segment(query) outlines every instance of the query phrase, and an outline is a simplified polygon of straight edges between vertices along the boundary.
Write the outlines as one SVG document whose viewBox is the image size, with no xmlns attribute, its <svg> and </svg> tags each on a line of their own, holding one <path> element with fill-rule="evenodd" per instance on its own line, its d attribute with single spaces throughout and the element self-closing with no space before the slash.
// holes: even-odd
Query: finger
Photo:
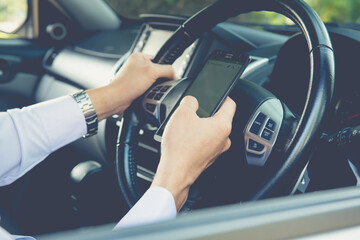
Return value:
<svg viewBox="0 0 360 240">
<path fill-rule="evenodd" d="M 156 72 L 156 78 L 160 78 L 162 77 L 172 79 L 176 78 L 175 77 L 175 72 L 172 66 L 170 65 L 154 64 L 154 68 Z"/>
<path fill-rule="evenodd" d="M 222 153 L 227 151 L 227 149 L 228 151 L 231 146 L 231 142 L 230 138 L 227 138 L 224 145 Z"/>
<path fill-rule="evenodd" d="M 232 121 L 233 118 L 236 110 L 236 103 L 229 97 L 227 97 L 219 109 L 214 116 L 215 118 L 220 117 L 226 118 L 227 119 L 231 121 Z"/>
<path fill-rule="evenodd" d="M 154 58 L 154 55 L 147 54 L 143 54 L 143 55 L 146 59 L 151 60 Z"/>
<path fill-rule="evenodd" d="M 205 168 L 206 169 L 212 165 L 217 159 L 218 156 L 217 156 L 213 158 L 207 163 L 207 164 Z"/>
<path fill-rule="evenodd" d="M 180 105 L 181 106 L 186 106 L 191 108 L 195 112 L 197 111 L 199 106 L 198 102 L 196 98 L 192 96 L 186 96 L 181 100 Z"/>
</svg>

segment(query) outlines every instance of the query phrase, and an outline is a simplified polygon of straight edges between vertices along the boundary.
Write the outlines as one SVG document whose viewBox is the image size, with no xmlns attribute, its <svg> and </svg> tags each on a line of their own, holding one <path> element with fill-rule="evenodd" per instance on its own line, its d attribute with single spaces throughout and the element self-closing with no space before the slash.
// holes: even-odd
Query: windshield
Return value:
<svg viewBox="0 0 360 240">
<path fill-rule="evenodd" d="M 153 1 L 133 0 L 104 0 L 120 15 L 127 18 L 138 18 L 140 14 L 145 13 L 168 14 L 173 15 L 190 16 L 214 1 L 215 0 L 157 0 Z M 316 10 L 324 22 L 349 23 L 360 23 L 360 0 L 306 0 L 306 2 Z M 255 13 L 243 14 L 233 19 L 233 21 L 250 23 L 271 24 L 277 24 L 281 25 L 288 24 L 293 24 L 290 20 L 279 14 L 268 12 L 253 12 Z"/>
</svg>

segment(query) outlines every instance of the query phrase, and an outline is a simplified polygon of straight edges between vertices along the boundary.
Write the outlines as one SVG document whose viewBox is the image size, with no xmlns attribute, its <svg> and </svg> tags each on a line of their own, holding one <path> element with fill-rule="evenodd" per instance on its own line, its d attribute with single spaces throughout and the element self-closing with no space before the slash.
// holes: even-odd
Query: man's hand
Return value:
<svg viewBox="0 0 360 240">
<path fill-rule="evenodd" d="M 114 114 L 122 114 L 133 101 L 140 96 L 159 78 L 163 77 L 173 79 L 175 74 L 171 65 L 161 65 L 152 63 L 150 56 L 140 53 L 133 53 L 118 72 L 111 83 L 106 86 L 86 91 L 89 96 L 98 115 L 98 122 Z"/>
<path fill-rule="evenodd" d="M 167 124 L 162 139 L 162 146 L 161 144 L 162 155 L 152 186 L 160 186 L 166 188 L 173 194 L 178 212 L 187 199 L 189 188 L 203 171 L 211 165 L 220 154 L 228 150 L 231 144 L 229 137 L 232 125 L 232 121 L 236 108 L 236 104 L 229 98 L 226 99 L 219 110 L 213 117 L 205 118 L 199 118 L 196 114 L 198 107 L 198 102 L 193 96 L 187 96 L 181 102 L 179 106 Z"/>
</svg>

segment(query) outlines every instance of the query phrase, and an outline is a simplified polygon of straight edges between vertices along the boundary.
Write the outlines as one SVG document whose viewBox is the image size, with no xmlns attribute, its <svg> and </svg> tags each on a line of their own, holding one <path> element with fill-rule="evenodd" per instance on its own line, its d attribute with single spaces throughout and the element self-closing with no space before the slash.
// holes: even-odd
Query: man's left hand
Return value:
<svg viewBox="0 0 360 240">
<path fill-rule="evenodd" d="M 174 79 L 175 74 L 171 65 L 162 65 L 153 63 L 150 56 L 140 53 L 133 53 L 118 72 L 111 83 L 106 86 L 86 91 L 90 98 L 98 116 L 98 122 L 114 114 L 118 114 L 121 115 L 132 102 L 141 95 L 159 78 L 165 78 Z"/>
</svg>

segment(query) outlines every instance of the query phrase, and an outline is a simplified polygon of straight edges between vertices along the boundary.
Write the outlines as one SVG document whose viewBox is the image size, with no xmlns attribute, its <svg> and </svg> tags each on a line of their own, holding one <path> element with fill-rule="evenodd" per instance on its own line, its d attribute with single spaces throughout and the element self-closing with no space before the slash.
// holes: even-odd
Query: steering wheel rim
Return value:
<svg viewBox="0 0 360 240">
<path fill-rule="evenodd" d="M 164 64 L 172 64 L 182 53 L 187 47 L 205 32 L 209 30 L 217 24 L 239 14 L 254 11 L 271 11 L 279 13 L 291 19 L 300 28 L 304 35 L 308 46 L 310 63 L 310 71 L 308 92 L 304 108 L 297 126 L 284 155 L 285 160 L 281 167 L 251 196 L 249 200 L 256 200 L 274 196 L 274 192 L 289 192 L 289 179 L 300 173 L 307 163 L 307 159 L 302 156 L 309 154 L 313 140 L 317 135 L 323 118 L 331 100 L 334 89 L 334 56 L 329 36 L 323 23 L 314 10 L 301 0 L 256 0 L 243 2 L 235 0 L 220 0 L 208 6 L 190 18 L 181 26 L 177 30 L 163 46 L 155 57 L 153 62 Z M 134 137 L 139 121 L 134 113 L 135 102 L 124 115 L 123 133 L 118 138 L 116 162 L 116 169 L 119 185 L 128 204 L 131 208 L 142 195 L 136 179 L 136 169 L 132 143 L 137 142 Z"/>
</svg>

